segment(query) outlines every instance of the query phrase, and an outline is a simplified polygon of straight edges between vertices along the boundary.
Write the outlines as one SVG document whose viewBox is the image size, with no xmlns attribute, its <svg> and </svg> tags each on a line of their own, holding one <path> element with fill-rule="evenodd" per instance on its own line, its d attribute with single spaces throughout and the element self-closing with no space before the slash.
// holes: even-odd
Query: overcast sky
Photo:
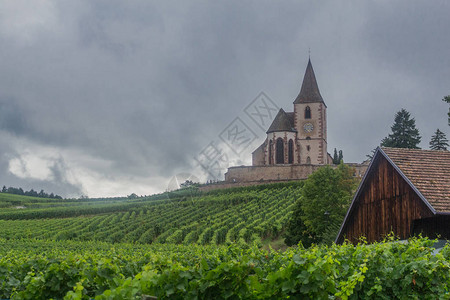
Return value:
<svg viewBox="0 0 450 300">
<path fill-rule="evenodd" d="M 421 148 L 428 149 L 431 137 L 437 128 L 450 136 L 447 118 L 448 105 L 440 100 L 450 93 L 450 1 L 144 1 L 0 1 L 0 185 L 47 190 L 66 197 L 91 196 L 147 195 L 165 190 L 171 178 L 178 173 L 193 174 L 203 181 L 209 177 L 195 160 L 212 142 L 226 152 L 229 164 L 251 164 L 251 151 L 264 141 L 264 132 L 248 118 L 244 110 L 262 92 L 286 111 L 293 111 L 292 103 L 300 89 L 310 50 L 311 58 L 321 93 L 328 108 L 328 151 L 342 148 L 345 162 L 360 162 L 389 132 L 396 112 L 403 108 L 411 113 L 422 136 Z M 255 133 L 253 143 L 237 154 L 220 144 L 221 133 L 237 118 Z"/>
</svg>

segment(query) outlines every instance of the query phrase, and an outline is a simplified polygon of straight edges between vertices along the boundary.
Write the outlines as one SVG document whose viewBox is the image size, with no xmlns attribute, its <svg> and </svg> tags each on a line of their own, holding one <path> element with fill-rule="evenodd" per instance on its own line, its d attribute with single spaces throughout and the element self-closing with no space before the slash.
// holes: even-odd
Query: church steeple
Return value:
<svg viewBox="0 0 450 300">
<path fill-rule="evenodd" d="M 323 99 L 320 93 L 314 72 L 310 58 L 308 63 L 303 80 L 302 86 L 299 94 L 295 100 L 293 104 L 304 103 L 309 103 L 320 102 L 324 103 Z"/>
</svg>

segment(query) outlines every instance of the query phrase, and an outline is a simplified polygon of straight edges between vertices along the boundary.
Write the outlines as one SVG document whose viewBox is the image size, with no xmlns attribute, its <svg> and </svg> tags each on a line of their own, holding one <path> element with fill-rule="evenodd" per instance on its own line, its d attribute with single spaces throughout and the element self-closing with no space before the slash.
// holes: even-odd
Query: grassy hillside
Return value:
<svg viewBox="0 0 450 300">
<path fill-rule="evenodd" d="M 262 244 L 262 240 L 269 240 L 277 238 L 283 230 L 290 216 L 294 202 L 298 199 L 302 184 L 298 182 L 212 191 L 203 194 L 193 189 L 184 190 L 142 198 L 129 199 L 125 198 L 69 200 L 45 199 L 5 194 L 1 194 L 0 202 L 3 206 L 0 215 L 0 238 L 9 239 L 34 238 L 40 239 L 119 242 L 126 242 L 147 244 L 152 243 L 187 244 L 229 244 L 234 242 Z M 18 209 L 17 205 L 27 207 Z"/>
</svg>

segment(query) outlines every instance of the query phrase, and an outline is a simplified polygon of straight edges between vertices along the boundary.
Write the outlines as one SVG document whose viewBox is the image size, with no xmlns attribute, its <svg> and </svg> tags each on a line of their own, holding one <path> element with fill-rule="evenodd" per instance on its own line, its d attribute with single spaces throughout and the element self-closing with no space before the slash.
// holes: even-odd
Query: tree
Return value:
<svg viewBox="0 0 450 300">
<path fill-rule="evenodd" d="M 5 185 L 4 185 L 2 189 L 2 192 L 5 193 L 7 192 L 7 189 Z"/>
<path fill-rule="evenodd" d="M 446 96 L 442 99 L 443 101 L 449 103 L 450 105 L 450 95 L 449 95 L 447 96 Z M 448 119 L 448 124 L 450 127 L 450 108 L 449 106 Z"/>
<path fill-rule="evenodd" d="M 285 244 L 289 246 L 298 244 L 300 240 L 303 245 L 307 247 L 317 240 L 317 237 L 310 231 L 308 229 L 305 225 L 302 219 L 304 216 L 303 208 L 302 207 L 300 199 L 296 204 L 293 210 L 293 214 L 287 224 L 285 234 L 284 232 Z"/>
<path fill-rule="evenodd" d="M 418 130 L 415 125 L 415 119 L 410 117 L 410 113 L 405 110 L 406 109 L 402 109 L 396 113 L 394 123 L 392 127 L 391 126 L 392 133 L 383 139 L 380 146 L 390 147 L 403 148 L 411 148 L 420 149 L 417 145 L 421 142 L 421 137 Z"/>
<path fill-rule="evenodd" d="M 337 150 L 338 149 L 334 148 L 333 163 L 334 164 L 339 164 L 339 160 Z"/>
<path fill-rule="evenodd" d="M 448 141 L 446 138 L 446 137 L 445 133 L 444 133 L 438 129 L 437 129 L 434 135 L 433 135 L 429 144 L 431 150 L 447 150 L 447 147 L 449 147 Z"/>
<path fill-rule="evenodd" d="M 185 182 L 180 184 L 180 188 L 188 188 L 196 186 L 198 186 L 198 184 L 193 182 L 192 180 L 186 180 Z"/>
<path fill-rule="evenodd" d="M 343 161 L 343 154 L 342 150 L 339 150 L 339 155 L 337 150 L 338 149 L 334 148 L 334 153 L 332 162 L 334 163 L 332 164 L 339 165 L 341 161 L 342 159 Z"/>
<path fill-rule="evenodd" d="M 348 209 L 354 189 L 356 188 L 356 180 L 353 176 L 353 169 L 341 163 L 335 170 L 329 166 L 324 166 L 309 176 L 305 182 L 301 193 L 301 197 L 297 202 L 294 209 L 293 214 L 287 226 L 285 237 L 285 242 L 289 245 L 297 244 L 300 240 L 306 248 L 313 243 L 331 243 L 336 235 Z"/>
<path fill-rule="evenodd" d="M 370 159 L 370 161 L 373 157 L 375 153 L 377 148 L 373 148 L 375 149 L 372 149 L 371 153 L 366 155 L 366 157 Z"/>
</svg>

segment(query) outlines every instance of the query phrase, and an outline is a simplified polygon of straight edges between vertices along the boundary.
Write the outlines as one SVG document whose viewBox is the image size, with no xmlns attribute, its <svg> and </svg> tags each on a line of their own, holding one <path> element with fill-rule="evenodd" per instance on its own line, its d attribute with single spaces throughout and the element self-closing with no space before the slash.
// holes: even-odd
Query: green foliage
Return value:
<svg viewBox="0 0 450 300">
<path fill-rule="evenodd" d="M 192 243 L 205 244 L 231 244 L 237 242 L 243 244 L 262 244 L 263 240 L 275 239 L 282 233 L 291 214 L 294 202 L 299 196 L 303 182 L 279 184 L 223 190 L 196 196 L 178 193 L 176 197 L 157 200 L 153 197 L 130 199 L 125 198 L 105 200 L 99 199 L 95 200 L 87 199 L 71 201 L 66 200 L 46 202 L 21 196 L 9 195 L 16 199 L 1 199 L 4 194 L 0 194 L 0 206 L 4 208 L 0 213 L 0 237 L 7 239 L 31 238 L 62 240 L 101 241 L 113 242 L 188 244 Z M 26 209 L 15 209 L 13 203 L 26 206 Z"/>
<path fill-rule="evenodd" d="M 449 95 L 447 96 L 446 96 L 442 99 L 443 101 L 449 103 L 450 105 L 450 95 Z M 448 124 L 450 127 L 450 108 L 449 106 L 448 119 Z"/>
<path fill-rule="evenodd" d="M 2 193 L 6 193 L 20 195 L 43 198 L 58 199 L 62 199 L 62 197 L 58 195 L 56 195 L 52 193 L 48 194 L 42 190 L 38 193 L 38 192 L 32 189 L 29 191 L 25 191 L 21 188 L 17 188 L 13 187 L 6 188 L 4 185 L 1 191 Z"/>
<path fill-rule="evenodd" d="M 367 158 L 371 160 L 375 154 L 377 148 L 375 148 L 371 150 L 371 153 L 366 155 Z"/>
<path fill-rule="evenodd" d="M 333 160 L 333 164 L 337 164 L 339 163 L 339 159 L 337 150 L 338 149 L 334 148 Z"/>
<path fill-rule="evenodd" d="M 429 144 L 431 150 L 447 150 L 447 147 L 449 147 L 448 141 L 446 137 L 445 133 L 444 133 L 438 129 L 437 129 L 434 135 L 433 135 Z"/>
<path fill-rule="evenodd" d="M 416 237 L 406 243 L 389 240 L 381 243 L 352 245 L 313 246 L 307 250 L 301 246 L 288 249 L 284 252 L 268 251 L 255 247 L 221 246 L 142 245 L 81 242 L 64 242 L 29 240 L 0 240 L 0 298 L 21 299 L 143 299 L 151 296 L 162 299 L 379 299 L 450 299 L 450 246 L 446 246 L 440 253 L 433 254 L 432 241 Z"/>
<path fill-rule="evenodd" d="M 391 127 L 392 133 L 390 134 L 382 140 L 381 145 L 385 147 L 406 148 L 412 148 L 419 149 L 418 144 L 420 143 L 421 139 L 419 132 L 415 125 L 415 119 L 410 117 L 410 113 L 405 110 L 406 109 L 401 109 L 395 116 L 395 120 L 393 126 Z"/>
<path fill-rule="evenodd" d="M 284 235 L 286 245 L 290 246 L 298 244 L 300 242 L 305 245 L 310 245 L 318 239 L 312 232 L 308 230 L 303 220 L 304 214 L 303 209 L 301 203 L 302 203 L 299 199 L 295 206 L 291 217 L 287 225 Z"/>
<path fill-rule="evenodd" d="M 336 148 L 334 148 L 333 161 L 332 159 L 333 164 L 337 165 L 341 163 L 342 160 L 343 162 L 343 151 L 341 150 L 339 150 L 339 155 Z"/>
<path fill-rule="evenodd" d="M 292 217 L 287 226 L 285 237 L 287 245 L 292 245 L 301 242 L 306 246 L 316 243 L 331 243 L 334 239 L 341 224 L 344 218 L 350 203 L 352 194 L 356 186 L 356 180 L 353 176 L 353 169 L 341 163 L 336 169 L 326 166 L 319 169 L 310 176 L 305 182 L 299 199 L 295 205 Z"/>
</svg>

